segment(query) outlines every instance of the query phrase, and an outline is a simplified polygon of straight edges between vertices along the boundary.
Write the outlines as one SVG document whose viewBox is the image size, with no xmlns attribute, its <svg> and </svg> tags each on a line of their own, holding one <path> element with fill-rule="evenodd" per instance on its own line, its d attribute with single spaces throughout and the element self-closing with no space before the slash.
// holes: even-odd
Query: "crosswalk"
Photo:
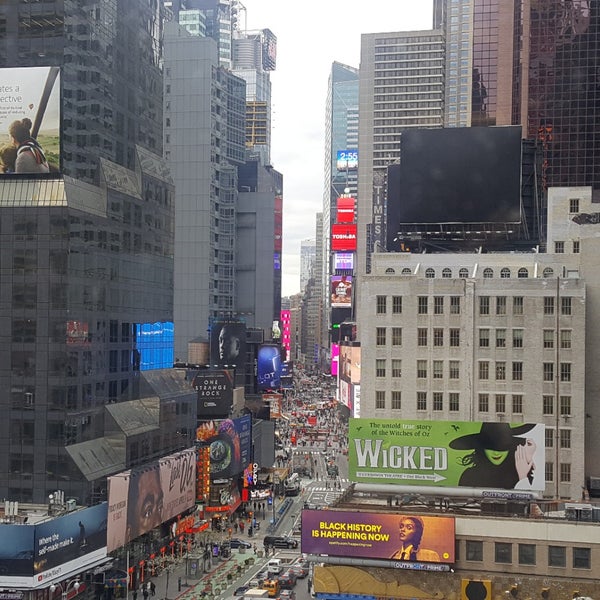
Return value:
<svg viewBox="0 0 600 600">
<path fill-rule="evenodd" d="M 341 488 L 335 488 L 331 481 L 327 487 L 324 482 L 313 482 L 308 489 L 312 492 L 337 492 L 342 493 L 348 486 L 350 482 L 348 479 L 337 479 L 341 484 Z"/>
</svg>

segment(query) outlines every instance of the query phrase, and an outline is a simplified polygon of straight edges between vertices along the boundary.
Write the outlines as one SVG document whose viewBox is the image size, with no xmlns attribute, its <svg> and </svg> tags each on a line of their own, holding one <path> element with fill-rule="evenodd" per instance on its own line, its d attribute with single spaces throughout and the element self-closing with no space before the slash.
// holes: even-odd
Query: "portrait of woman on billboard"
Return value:
<svg viewBox="0 0 600 600">
<path fill-rule="evenodd" d="M 510 489 L 528 489 L 533 482 L 537 467 L 534 458 L 539 445 L 535 440 L 536 435 L 531 434 L 537 424 L 525 424 L 511 427 L 509 423 L 483 423 L 479 432 L 459 437 L 450 442 L 449 447 L 456 450 L 466 450 L 470 451 L 459 459 L 459 464 L 467 467 L 460 476 L 459 486 Z"/>
</svg>

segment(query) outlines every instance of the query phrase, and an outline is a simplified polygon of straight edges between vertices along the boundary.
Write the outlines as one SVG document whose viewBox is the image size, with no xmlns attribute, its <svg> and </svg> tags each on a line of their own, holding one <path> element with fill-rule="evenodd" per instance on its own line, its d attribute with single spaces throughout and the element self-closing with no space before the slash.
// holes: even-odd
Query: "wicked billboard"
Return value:
<svg viewBox="0 0 600 600">
<path fill-rule="evenodd" d="M 349 477 L 352 482 L 440 487 L 457 487 L 543 491 L 545 486 L 544 473 L 544 425 L 532 423 L 519 424 L 488 422 L 432 421 L 408 421 L 377 419 L 351 419 L 349 431 Z"/>
<path fill-rule="evenodd" d="M 196 449 L 188 449 L 163 458 L 152 463 L 123 472 L 108 479 L 108 494 L 109 500 L 107 538 L 108 551 L 110 552 L 143 534 L 157 527 L 162 523 L 173 518 L 194 505 L 195 501 L 196 471 Z"/>
<path fill-rule="evenodd" d="M 455 525 L 453 517 L 442 517 L 362 512 L 302 510 L 302 553 L 345 557 L 443 563 L 454 563 Z"/>
</svg>

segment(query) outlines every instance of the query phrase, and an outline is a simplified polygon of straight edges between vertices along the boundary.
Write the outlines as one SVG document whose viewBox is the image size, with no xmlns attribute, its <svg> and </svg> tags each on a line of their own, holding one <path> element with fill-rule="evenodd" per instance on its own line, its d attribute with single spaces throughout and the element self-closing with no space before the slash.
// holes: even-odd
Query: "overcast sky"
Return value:
<svg viewBox="0 0 600 600">
<path fill-rule="evenodd" d="M 272 144 L 271 161 L 274 168 L 283 174 L 284 181 L 283 248 L 282 268 L 283 272 L 282 293 L 285 297 L 300 291 L 300 242 L 315 237 L 315 215 L 322 210 L 324 167 L 324 129 L 327 82 L 334 61 L 358 68 L 360 60 L 360 35 L 366 33 L 430 29 L 432 25 L 432 0 L 372 0 L 366 3 L 355 0 L 306 0 L 294 2 L 287 0 L 241 0 L 246 8 L 248 30 L 270 28 L 277 37 L 277 68 L 271 75 L 272 87 Z M 244 28 L 243 14 L 239 27 Z"/>
</svg>

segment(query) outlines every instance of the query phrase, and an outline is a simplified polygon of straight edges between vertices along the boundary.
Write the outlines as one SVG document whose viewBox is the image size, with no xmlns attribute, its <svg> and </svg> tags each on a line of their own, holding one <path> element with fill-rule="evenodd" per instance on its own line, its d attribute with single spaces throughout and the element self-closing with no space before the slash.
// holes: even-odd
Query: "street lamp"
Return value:
<svg viewBox="0 0 600 600">
<path fill-rule="evenodd" d="M 52 584 L 50 587 L 50 592 L 54 593 L 59 587 L 61 592 L 61 600 L 67 600 L 68 593 L 72 589 L 76 591 L 80 588 L 80 580 L 70 580 L 64 587 L 62 582 L 58 582 L 57 584 Z"/>
</svg>

